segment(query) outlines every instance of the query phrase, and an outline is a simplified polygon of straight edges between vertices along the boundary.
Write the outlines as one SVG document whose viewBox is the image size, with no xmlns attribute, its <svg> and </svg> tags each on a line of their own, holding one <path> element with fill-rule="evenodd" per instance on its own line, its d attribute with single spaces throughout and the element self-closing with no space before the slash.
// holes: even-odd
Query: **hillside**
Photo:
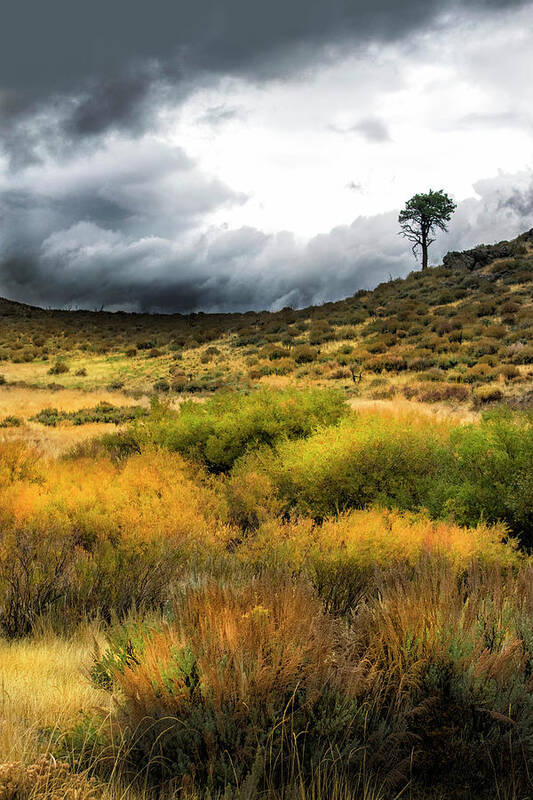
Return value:
<svg viewBox="0 0 533 800">
<path fill-rule="evenodd" d="M 441 266 L 411 273 L 408 277 L 380 284 L 374 291 L 361 291 L 344 300 L 298 310 L 288 308 L 276 313 L 162 315 L 46 310 L 0 299 L 0 372 L 7 381 L 46 387 L 50 384 L 85 390 L 109 388 L 131 392 L 204 392 L 226 387 L 248 388 L 259 383 L 292 381 L 342 386 L 345 390 L 374 398 L 389 398 L 398 393 L 428 401 L 444 400 L 484 402 L 506 396 L 521 402 L 533 389 L 533 229 L 514 240 L 445 255 Z"/>
</svg>

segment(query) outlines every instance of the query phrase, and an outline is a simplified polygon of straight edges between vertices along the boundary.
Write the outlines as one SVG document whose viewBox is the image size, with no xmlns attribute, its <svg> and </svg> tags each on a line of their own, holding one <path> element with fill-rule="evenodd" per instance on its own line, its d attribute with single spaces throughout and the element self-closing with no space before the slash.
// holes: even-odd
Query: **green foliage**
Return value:
<svg viewBox="0 0 533 800">
<path fill-rule="evenodd" d="M 97 645 L 93 657 L 93 662 L 90 672 L 91 681 L 95 687 L 109 691 L 113 690 L 116 684 L 116 674 L 122 674 L 126 668 L 131 668 L 139 664 L 145 648 L 146 642 L 151 640 L 152 630 L 145 621 L 136 620 L 110 628 L 107 634 L 107 646 L 103 653 Z"/>
<path fill-rule="evenodd" d="M 439 513 L 451 513 L 460 524 L 472 525 L 481 519 L 490 522 L 505 521 L 514 532 L 520 534 L 526 544 L 533 546 L 533 419 L 530 413 L 514 414 L 504 409 L 486 414 L 479 425 L 472 424 L 455 428 L 450 435 L 450 445 L 454 455 L 453 466 L 446 474 L 443 507 L 435 509 Z"/>
<path fill-rule="evenodd" d="M 9 415 L 0 420 L 0 428 L 20 427 L 24 422 L 18 417 L 13 415 Z"/>
<path fill-rule="evenodd" d="M 455 518 L 460 524 L 473 526 L 482 521 L 492 523 L 503 521 L 527 544 L 533 544 L 533 485 L 531 465 L 533 461 L 533 424 L 531 414 L 503 410 L 486 415 L 479 424 L 449 426 L 432 421 L 431 427 L 421 418 L 404 419 L 384 416 L 351 416 L 336 427 L 323 429 L 304 440 L 282 442 L 271 452 L 252 454 L 235 468 L 235 476 L 257 473 L 265 474 L 286 511 L 295 511 L 321 519 L 352 508 L 359 509 L 375 504 L 407 510 L 428 509 L 435 518 Z M 447 384 L 438 398 L 453 397 Z"/>
<path fill-rule="evenodd" d="M 161 419 L 150 418 L 142 427 L 137 427 L 133 432 L 140 442 L 150 442 L 199 461 L 215 473 L 229 470 L 237 460 L 250 450 L 273 445 L 281 440 L 309 436 L 318 426 L 335 424 L 347 410 L 344 399 L 336 391 L 287 389 L 283 391 L 259 390 L 246 395 L 235 393 L 220 393 L 201 404 L 190 401 L 182 404 L 178 413 L 168 415 Z"/>
<path fill-rule="evenodd" d="M 117 425 L 148 416 L 148 411 L 142 406 L 128 406 L 118 407 L 106 402 L 102 402 L 93 408 L 87 408 L 71 412 L 60 411 L 54 408 L 48 408 L 44 409 L 30 419 L 46 426 L 53 427 L 62 422 L 74 425 L 81 425 L 91 423 L 113 423 Z"/>
<path fill-rule="evenodd" d="M 287 510 L 293 510 L 320 518 L 338 513 L 348 508 L 363 508 L 373 503 L 413 510 L 424 506 L 437 477 L 446 469 L 451 457 L 444 436 L 435 428 L 429 429 L 419 423 L 376 416 L 372 417 L 352 415 L 337 427 L 323 429 L 306 440 L 282 443 L 271 453 L 252 455 L 239 469 L 263 469 L 278 490 Z"/>
</svg>

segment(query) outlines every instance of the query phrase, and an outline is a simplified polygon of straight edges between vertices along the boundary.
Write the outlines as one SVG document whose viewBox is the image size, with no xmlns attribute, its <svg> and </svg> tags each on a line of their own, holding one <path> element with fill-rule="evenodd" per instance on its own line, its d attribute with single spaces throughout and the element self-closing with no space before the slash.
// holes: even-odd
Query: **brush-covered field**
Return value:
<svg viewBox="0 0 533 800">
<path fill-rule="evenodd" d="M 177 405 L 156 398 L 119 424 L 61 420 L 49 429 L 67 437 L 58 451 L 34 441 L 23 426 L 0 440 L 0 798 L 4 799 L 291 798 L 390 800 L 397 798 L 529 798 L 533 794 L 533 564 L 527 550 L 533 542 L 533 422 L 530 413 L 498 407 L 481 415 L 447 413 L 409 403 L 351 404 L 334 389 L 292 388 L 223 393 Z M 80 415 L 79 398 L 69 391 L 62 414 Z M 69 429 L 93 431 L 93 424 L 106 428 L 72 443 Z"/>
<path fill-rule="evenodd" d="M 395 800 L 527 800 L 533 796 L 533 421 L 532 232 L 517 240 L 448 257 L 445 265 L 323 307 L 258 314 L 162 316 L 46 311 L 1 301 L 0 314 L 0 800 Z"/>
</svg>

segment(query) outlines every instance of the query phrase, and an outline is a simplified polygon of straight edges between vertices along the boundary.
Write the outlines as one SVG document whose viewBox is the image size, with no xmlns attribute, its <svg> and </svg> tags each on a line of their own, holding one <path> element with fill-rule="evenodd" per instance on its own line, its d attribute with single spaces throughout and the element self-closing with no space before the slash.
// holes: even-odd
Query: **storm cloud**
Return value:
<svg viewBox="0 0 533 800">
<path fill-rule="evenodd" d="M 524 37 L 533 4 L 519 0 L 356 0 L 298 0 L 258 4 L 237 0 L 180 4 L 170 0 L 120 0 L 79 4 L 61 0 L 39 3 L 21 0 L 4 10 L 0 35 L 0 295 L 47 306 L 167 311 L 272 309 L 326 302 L 408 273 L 414 266 L 409 247 L 397 234 L 398 204 L 415 191 L 439 187 L 454 161 L 459 162 L 450 189 L 462 195 L 448 236 L 438 240 L 431 254 L 435 262 L 445 251 L 514 236 L 533 224 L 533 184 L 526 163 L 506 158 L 519 150 L 502 137 L 503 168 L 495 179 L 479 180 L 480 175 L 495 174 L 499 161 L 467 182 L 463 165 L 474 161 L 467 153 L 446 153 L 443 137 L 479 136 L 469 152 L 477 153 L 501 142 L 488 136 L 525 137 L 531 132 L 531 88 L 520 80 L 531 64 L 531 49 Z M 494 45 L 489 58 L 481 26 L 489 26 Z"/>
<path fill-rule="evenodd" d="M 55 99 L 70 96 L 76 99 L 65 112 L 64 128 L 70 135 L 86 136 L 98 134 L 111 127 L 132 129 L 149 124 L 144 110 L 172 85 L 186 91 L 208 76 L 243 75 L 258 80 L 279 78 L 337 56 L 344 49 L 369 42 L 397 40 L 444 18 L 448 12 L 487 12 L 522 6 L 524 0 L 407 0 L 401 4 L 393 0 L 294 0 L 286 2 L 255 3 L 248 0 L 199 0 L 191 4 L 162 0 L 147 4 L 146 0 L 95 0 L 90 3 L 73 3 L 68 0 L 50 0 L 45 3 L 20 0 L 4 9 L 0 31 L 0 107 L 3 118 L 24 119 L 28 113 Z"/>
<path fill-rule="evenodd" d="M 392 278 L 403 277 L 416 267 L 408 243 L 397 235 L 397 211 L 356 219 L 351 225 L 339 226 L 302 244 L 289 232 L 268 234 L 251 227 L 223 231 L 215 227 L 198 236 L 186 231 L 174 239 L 164 235 L 164 223 L 159 236 L 148 233 L 152 226 L 150 217 L 141 213 L 133 195 L 124 190 L 132 185 L 132 176 L 123 175 L 123 192 L 114 191 L 115 203 L 131 222 L 120 229 L 104 228 L 93 222 L 75 222 L 49 234 L 39 245 L 42 229 L 23 259 L 17 254 L 3 261 L 3 284 L 10 297 L 55 307 L 100 308 L 160 312 L 182 311 L 277 310 L 286 306 L 299 307 L 339 299 Z M 465 249 L 481 241 L 490 242 L 518 234 L 533 224 L 533 171 L 516 175 L 504 175 L 476 184 L 477 197 L 460 203 L 449 234 L 440 236 L 431 253 L 433 263 L 438 263 L 447 249 Z M 48 211 L 55 227 L 61 212 L 67 220 L 68 198 L 59 191 L 57 204 Z M 176 169 L 192 170 L 191 181 L 197 181 L 198 195 L 214 203 L 212 191 L 204 193 L 202 180 L 189 165 L 177 165 Z M 20 195 L 11 199 L 30 224 L 35 210 Z M 229 199 L 220 186 L 218 203 Z M 187 206 L 187 213 L 194 215 L 199 208 Z M 134 235 L 140 227 L 147 231 L 145 236 Z"/>
</svg>

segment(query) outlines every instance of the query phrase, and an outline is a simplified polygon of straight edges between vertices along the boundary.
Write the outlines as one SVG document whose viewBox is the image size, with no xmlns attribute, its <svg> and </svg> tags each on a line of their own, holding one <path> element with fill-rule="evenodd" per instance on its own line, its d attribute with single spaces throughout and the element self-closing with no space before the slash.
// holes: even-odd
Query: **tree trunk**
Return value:
<svg viewBox="0 0 533 800">
<path fill-rule="evenodd" d="M 422 270 L 426 269 L 428 265 L 428 253 L 427 234 L 425 230 L 422 230 Z"/>
</svg>

